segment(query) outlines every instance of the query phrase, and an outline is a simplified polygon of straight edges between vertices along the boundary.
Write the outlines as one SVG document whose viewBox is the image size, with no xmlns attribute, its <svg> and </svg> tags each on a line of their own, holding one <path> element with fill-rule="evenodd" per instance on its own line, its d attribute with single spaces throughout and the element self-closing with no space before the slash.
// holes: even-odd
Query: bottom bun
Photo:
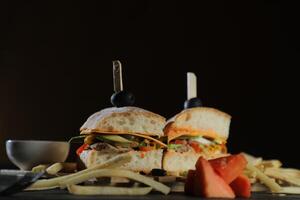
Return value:
<svg viewBox="0 0 300 200">
<path fill-rule="evenodd" d="M 200 156 L 204 157 L 206 159 L 212 159 L 225 156 L 228 154 L 216 154 L 206 155 L 192 151 L 184 152 L 178 152 L 171 150 L 170 151 L 166 151 L 163 160 L 163 169 L 167 171 L 169 175 L 170 174 L 174 174 L 172 175 L 184 173 L 191 169 L 195 169 L 195 165 L 197 161 Z"/>
<path fill-rule="evenodd" d="M 163 151 L 164 150 L 160 149 L 159 150 L 145 151 L 134 151 L 134 150 L 127 152 L 127 153 L 131 155 L 132 158 L 130 162 L 125 164 L 121 167 L 119 168 L 123 169 L 126 169 L 137 172 L 143 172 L 147 174 L 151 172 L 152 169 L 156 168 L 161 169 L 162 167 L 162 163 Z M 103 152 L 96 150 L 85 150 L 80 154 L 80 158 L 87 168 L 88 168 L 96 164 L 99 164 L 104 162 L 120 154 L 121 153 L 109 152 Z"/>
</svg>

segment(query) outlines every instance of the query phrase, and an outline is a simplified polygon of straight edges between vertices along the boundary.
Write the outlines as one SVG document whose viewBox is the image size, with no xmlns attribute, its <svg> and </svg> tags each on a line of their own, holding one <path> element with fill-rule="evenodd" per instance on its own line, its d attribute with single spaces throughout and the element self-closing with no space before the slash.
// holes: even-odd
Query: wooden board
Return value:
<svg viewBox="0 0 300 200">
<path fill-rule="evenodd" d="M 77 196 L 69 194 L 66 190 L 61 190 L 55 189 L 57 190 L 39 191 L 25 192 L 19 193 L 9 197 L 5 197 L 1 196 L 0 199 L 3 200 L 9 200 L 18 199 L 27 200 L 31 199 L 35 200 L 39 199 L 48 200 L 64 200 L 62 199 L 69 200 L 103 200 L 109 199 L 118 200 L 127 200 L 134 199 L 139 200 L 143 199 L 148 200 L 155 200 L 153 199 L 162 200 L 167 200 L 165 199 L 174 200 L 190 200 L 197 199 L 199 200 L 204 198 L 186 196 L 182 193 L 173 193 L 166 196 L 161 194 L 156 193 L 152 193 L 148 195 L 144 196 Z M 300 195 L 287 195 L 285 196 L 273 195 L 265 193 L 254 193 L 250 199 L 260 199 L 281 200 L 285 200 L 300 199 Z M 235 198 L 238 199 L 240 198 Z"/>
<path fill-rule="evenodd" d="M 25 200 L 30 199 L 34 199 L 53 200 L 51 199 L 60 200 L 64 199 L 69 200 L 78 200 L 76 199 L 83 200 L 91 200 L 95 199 L 100 200 L 112 199 L 117 200 L 124 200 L 135 199 L 139 200 L 144 199 L 154 200 L 152 199 L 164 200 L 168 199 L 173 200 L 188 200 L 197 199 L 199 200 L 204 198 L 185 196 L 182 192 L 173 192 L 166 196 L 157 192 L 152 192 L 151 194 L 144 196 L 78 196 L 69 194 L 67 190 L 53 189 L 55 190 L 36 191 L 32 191 L 22 192 L 15 194 L 11 196 L 0 196 L 0 200 L 7 200 L 20 199 Z M 283 199 L 287 200 L 294 199 L 300 199 L 300 195 L 274 195 L 262 192 L 260 193 L 253 193 L 251 199 L 266 199 L 277 200 Z M 0 188 L 2 188 L 6 185 L 15 181 L 18 176 L 0 175 Z M 181 185 L 174 187 L 180 188 L 179 191 L 181 191 Z"/>
</svg>

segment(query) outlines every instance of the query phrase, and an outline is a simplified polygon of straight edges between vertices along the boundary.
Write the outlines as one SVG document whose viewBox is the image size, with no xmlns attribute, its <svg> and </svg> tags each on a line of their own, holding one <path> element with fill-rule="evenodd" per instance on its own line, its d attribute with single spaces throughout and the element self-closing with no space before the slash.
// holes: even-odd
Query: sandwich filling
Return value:
<svg viewBox="0 0 300 200">
<path fill-rule="evenodd" d="M 126 153 L 131 156 L 131 161 L 125 164 L 120 168 L 130 170 L 138 172 L 150 173 L 152 169 L 156 168 L 161 169 L 162 165 L 161 160 L 162 162 L 163 150 L 159 140 L 154 138 L 150 139 L 133 135 L 126 134 L 118 135 L 93 133 L 93 134 L 79 136 L 72 139 L 80 138 L 84 138 L 84 144 L 75 151 L 87 168 L 88 168 L 96 164 L 104 162 L 112 158 L 121 154 Z"/>
<path fill-rule="evenodd" d="M 209 157 L 212 155 L 220 154 L 224 154 L 227 153 L 226 144 L 226 142 L 222 140 L 218 139 L 207 138 L 202 136 L 181 136 L 171 141 L 170 141 L 168 145 L 168 150 L 170 151 L 174 151 L 179 153 L 190 152 L 202 154 L 205 156 Z"/>
<path fill-rule="evenodd" d="M 226 145 L 226 141 L 217 139 L 210 138 L 202 136 L 191 136 L 183 135 L 168 142 L 168 150 L 165 152 L 163 160 L 163 169 L 167 171 L 168 173 L 176 176 L 185 174 L 189 169 L 195 169 L 195 164 L 200 156 L 201 156 L 207 159 L 211 159 L 219 157 L 225 155 L 227 152 Z"/>
<path fill-rule="evenodd" d="M 84 138 L 84 144 L 76 150 L 77 155 L 79 155 L 85 150 L 93 150 L 105 152 L 105 151 L 110 152 L 114 152 L 123 153 L 131 151 L 148 151 L 161 149 L 164 144 L 159 140 L 153 137 L 144 136 L 140 136 L 139 134 L 130 135 L 124 134 L 120 135 L 104 134 L 94 133 L 96 134 L 83 135 L 71 138 L 71 140 L 80 139 Z"/>
</svg>

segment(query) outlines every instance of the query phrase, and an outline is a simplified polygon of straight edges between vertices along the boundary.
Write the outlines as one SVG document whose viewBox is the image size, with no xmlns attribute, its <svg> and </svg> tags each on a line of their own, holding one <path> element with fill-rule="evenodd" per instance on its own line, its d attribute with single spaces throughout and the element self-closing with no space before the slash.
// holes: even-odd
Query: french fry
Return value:
<svg viewBox="0 0 300 200">
<path fill-rule="evenodd" d="M 244 175 L 245 175 L 249 178 L 256 179 L 257 174 L 256 173 L 256 172 L 246 169 L 244 171 Z"/>
<path fill-rule="evenodd" d="M 56 186 L 43 187 L 31 188 L 26 188 L 25 191 L 36 191 L 49 190 L 57 188 L 59 186 L 54 185 Z"/>
<path fill-rule="evenodd" d="M 35 173 L 39 173 L 44 171 L 51 165 L 42 164 L 37 166 L 36 166 L 32 168 L 31 172 Z"/>
<path fill-rule="evenodd" d="M 254 166 L 257 166 L 261 164 L 263 160 L 261 157 L 255 157 L 252 155 L 248 154 L 244 152 L 242 152 L 242 153 L 245 157 L 248 163 Z"/>
<path fill-rule="evenodd" d="M 77 164 L 75 163 L 67 162 L 65 163 L 55 163 L 51 165 L 49 164 L 43 164 L 33 167 L 31 171 L 34 173 L 37 173 L 45 171 L 49 174 L 52 175 L 58 174 L 57 173 L 62 170 L 66 172 L 74 172 L 77 168 Z"/>
<path fill-rule="evenodd" d="M 101 169 L 92 171 L 80 175 L 60 182 L 61 189 L 69 185 L 72 185 L 84 182 L 92 178 L 107 177 L 122 177 L 131 179 L 142 183 L 149 186 L 158 191 L 162 192 L 163 194 L 167 194 L 170 192 L 170 188 L 165 185 L 150 178 L 139 174 L 128 170 L 112 169 Z"/>
<path fill-rule="evenodd" d="M 300 178 L 300 171 L 299 169 L 287 168 L 281 168 L 279 169 L 281 173 L 291 176 L 296 178 Z"/>
<path fill-rule="evenodd" d="M 256 173 L 257 180 L 258 179 L 259 179 L 261 183 L 265 184 L 272 192 L 280 192 L 282 189 L 280 185 L 276 183 L 273 179 L 270 178 L 266 175 L 260 170 L 254 166 L 248 163 L 247 167 L 246 168 L 251 171 L 255 173 Z"/>
<path fill-rule="evenodd" d="M 92 167 L 73 174 L 63 176 L 45 180 L 40 180 L 36 182 L 27 188 L 25 189 L 28 190 L 41 190 L 41 188 L 54 188 L 59 187 L 60 182 L 70 179 L 77 176 L 85 174 L 97 169 L 110 168 L 115 168 L 123 165 L 131 160 L 131 156 L 128 154 L 121 154 L 121 155 L 114 157 L 104 163 L 98 164 Z"/>
<path fill-rule="evenodd" d="M 248 167 L 244 170 L 244 174 L 250 179 L 252 186 L 251 191 L 268 191 L 269 188 L 272 193 L 293 194 L 300 194 L 300 170 L 291 168 L 281 168 L 282 164 L 280 160 L 262 160 L 261 158 L 257 158 L 249 154 L 243 153 L 248 161 Z M 258 180 L 262 183 L 257 182 Z M 276 181 L 275 183 L 274 178 Z"/>
<path fill-rule="evenodd" d="M 282 189 L 281 193 L 290 194 L 300 194 L 300 187 L 295 187 L 289 186 L 291 187 L 282 187 Z"/>
<path fill-rule="evenodd" d="M 277 160 L 263 160 L 261 163 L 262 166 L 263 164 L 264 168 L 280 168 L 282 165 L 281 161 Z"/>
<path fill-rule="evenodd" d="M 51 175 L 55 175 L 56 174 L 63 169 L 63 164 L 61 163 L 56 163 L 50 166 L 46 169 L 46 172 Z"/>
<path fill-rule="evenodd" d="M 269 168 L 267 169 L 266 169 L 264 173 L 269 176 L 273 178 L 281 180 L 293 185 L 298 186 L 300 186 L 300 178 L 299 178 L 292 176 L 289 174 L 284 173 L 284 168 L 283 170 L 274 168 Z"/>
<path fill-rule="evenodd" d="M 268 191 L 269 190 L 268 187 L 267 187 L 264 185 L 260 183 L 256 183 L 251 186 L 251 191 L 254 192 L 259 192 Z"/>
<path fill-rule="evenodd" d="M 86 186 L 72 185 L 67 186 L 68 190 L 71 194 L 80 195 L 145 195 L 151 192 L 152 188 L 150 187 L 140 187 L 142 188 L 136 187 L 130 188 L 122 187 L 102 186 Z"/>
</svg>

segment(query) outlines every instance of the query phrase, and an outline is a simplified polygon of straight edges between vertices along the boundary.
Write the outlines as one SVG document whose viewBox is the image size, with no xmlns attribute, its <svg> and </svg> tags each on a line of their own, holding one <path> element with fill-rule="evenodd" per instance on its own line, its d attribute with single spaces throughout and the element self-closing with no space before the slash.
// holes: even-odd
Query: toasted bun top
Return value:
<svg viewBox="0 0 300 200">
<path fill-rule="evenodd" d="M 203 107 L 195 107 L 197 108 L 192 108 L 184 110 L 169 120 L 167 124 L 164 129 L 165 135 L 169 136 L 168 137 L 168 142 L 174 139 L 184 135 L 193 136 L 203 136 L 211 138 L 217 138 L 223 140 L 227 140 L 229 133 L 229 129 L 231 118 L 231 116 L 223 112 L 213 108 Z"/>
<path fill-rule="evenodd" d="M 110 107 L 97 112 L 90 116 L 80 129 L 81 134 L 94 133 L 107 133 L 116 134 L 135 133 L 153 136 L 163 136 L 163 128 L 165 124 L 165 118 L 159 115 L 141 108 L 135 107 L 119 107 L 121 108 L 114 107 Z"/>
</svg>

